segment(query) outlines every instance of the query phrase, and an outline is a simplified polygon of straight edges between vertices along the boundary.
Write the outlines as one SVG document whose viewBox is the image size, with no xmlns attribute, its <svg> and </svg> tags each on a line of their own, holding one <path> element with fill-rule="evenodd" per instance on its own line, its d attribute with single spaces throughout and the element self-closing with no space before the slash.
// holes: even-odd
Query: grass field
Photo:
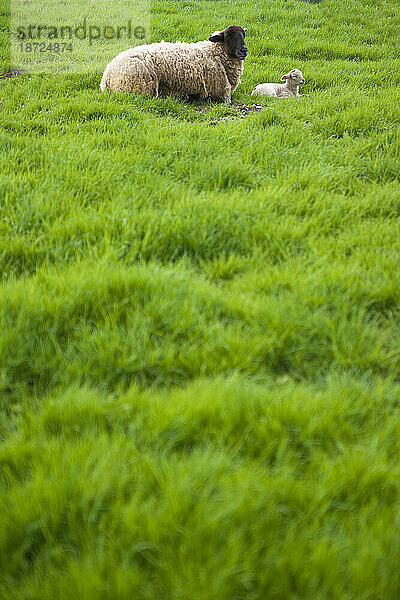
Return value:
<svg viewBox="0 0 400 600">
<path fill-rule="evenodd" d="M 100 74 L 30 75 L 0 80 L 0 437 L 0 596 L 1 600 L 399 600 L 400 594 L 400 181 L 400 12 L 398 0 L 249 1 L 155 0 L 152 5 L 152 40 L 199 40 L 233 22 L 248 27 L 249 58 L 233 101 L 264 106 L 246 117 L 228 104 L 185 104 L 180 101 L 100 94 Z M 305 97 L 287 101 L 250 97 L 255 83 L 276 80 L 294 66 L 306 77 Z M 1 0 L 1 74 L 12 68 L 7 43 L 10 8 Z"/>
</svg>

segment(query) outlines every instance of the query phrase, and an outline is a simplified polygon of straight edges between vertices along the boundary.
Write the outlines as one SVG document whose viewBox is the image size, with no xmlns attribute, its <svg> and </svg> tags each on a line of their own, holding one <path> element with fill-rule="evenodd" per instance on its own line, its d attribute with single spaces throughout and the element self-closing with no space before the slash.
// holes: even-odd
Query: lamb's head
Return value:
<svg viewBox="0 0 400 600">
<path fill-rule="evenodd" d="M 305 80 L 301 71 L 297 69 L 292 69 L 288 74 L 284 75 L 281 77 L 281 81 L 288 81 L 294 85 L 297 86 L 305 84 Z"/>
<path fill-rule="evenodd" d="M 246 29 L 239 26 L 232 25 L 226 28 L 225 30 L 216 32 L 211 35 L 209 39 L 212 42 L 218 42 L 223 43 L 226 52 L 229 58 L 233 59 L 242 60 L 246 58 L 248 51 L 245 40 Z"/>
</svg>

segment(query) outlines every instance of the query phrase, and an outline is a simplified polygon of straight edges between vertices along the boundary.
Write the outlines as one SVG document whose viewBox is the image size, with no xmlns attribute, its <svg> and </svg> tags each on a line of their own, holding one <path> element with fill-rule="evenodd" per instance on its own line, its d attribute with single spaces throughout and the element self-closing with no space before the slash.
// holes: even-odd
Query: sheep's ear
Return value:
<svg viewBox="0 0 400 600">
<path fill-rule="evenodd" d="M 284 75 L 281 77 L 281 81 L 285 81 L 285 80 L 289 79 L 289 75 Z"/>
<path fill-rule="evenodd" d="M 248 32 L 247 31 L 247 28 L 244 28 L 244 33 Z"/>
<path fill-rule="evenodd" d="M 218 32 L 214 32 L 209 38 L 209 41 L 216 42 L 223 42 L 224 36 L 224 32 L 220 31 L 216 31 Z"/>
</svg>

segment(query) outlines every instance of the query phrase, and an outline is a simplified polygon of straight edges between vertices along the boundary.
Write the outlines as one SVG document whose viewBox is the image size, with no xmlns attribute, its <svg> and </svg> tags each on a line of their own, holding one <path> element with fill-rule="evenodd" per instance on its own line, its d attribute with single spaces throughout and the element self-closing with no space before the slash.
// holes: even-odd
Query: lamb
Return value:
<svg viewBox="0 0 400 600">
<path fill-rule="evenodd" d="M 119 90 L 155 97 L 173 96 L 188 100 L 209 98 L 214 100 L 225 99 L 230 102 L 233 93 L 239 85 L 244 66 L 243 62 L 248 53 L 245 38 L 246 29 L 232 25 L 221 31 L 214 32 L 208 40 L 194 43 L 173 43 L 163 42 L 138 46 L 122 52 L 113 59 L 107 66 L 102 77 L 100 87 L 102 91 Z"/>
<path fill-rule="evenodd" d="M 299 96 L 298 90 L 299 86 L 305 84 L 305 80 L 300 70 L 296 69 L 292 69 L 289 73 L 281 77 L 281 81 L 285 81 L 285 84 L 273 83 L 266 83 L 257 85 L 251 95 L 258 95 L 256 94 L 285 98 Z"/>
</svg>

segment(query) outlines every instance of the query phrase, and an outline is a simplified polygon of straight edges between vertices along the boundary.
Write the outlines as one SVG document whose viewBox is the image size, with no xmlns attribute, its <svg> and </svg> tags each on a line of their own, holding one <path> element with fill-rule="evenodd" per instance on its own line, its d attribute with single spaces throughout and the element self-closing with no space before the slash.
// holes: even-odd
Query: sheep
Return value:
<svg viewBox="0 0 400 600">
<path fill-rule="evenodd" d="M 281 77 L 281 81 L 285 81 L 285 84 L 273 83 L 266 83 L 257 85 L 251 95 L 258 95 L 256 94 L 285 98 L 299 96 L 298 90 L 299 86 L 305 84 L 305 80 L 300 70 L 296 69 L 292 69 L 289 73 Z"/>
<path fill-rule="evenodd" d="M 138 46 L 122 52 L 113 59 L 107 66 L 102 77 L 100 87 L 103 92 L 111 90 L 116 91 L 121 90 L 154 97 L 174 96 L 181 99 L 189 100 L 209 98 L 215 100 L 224 99 L 231 103 L 232 94 L 239 85 L 244 66 L 243 62 L 248 53 L 245 38 L 246 29 L 233 25 L 223 30 L 213 33 L 208 40 L 194 43 L 173 43 L 163 42 Z"/>
</svg>

